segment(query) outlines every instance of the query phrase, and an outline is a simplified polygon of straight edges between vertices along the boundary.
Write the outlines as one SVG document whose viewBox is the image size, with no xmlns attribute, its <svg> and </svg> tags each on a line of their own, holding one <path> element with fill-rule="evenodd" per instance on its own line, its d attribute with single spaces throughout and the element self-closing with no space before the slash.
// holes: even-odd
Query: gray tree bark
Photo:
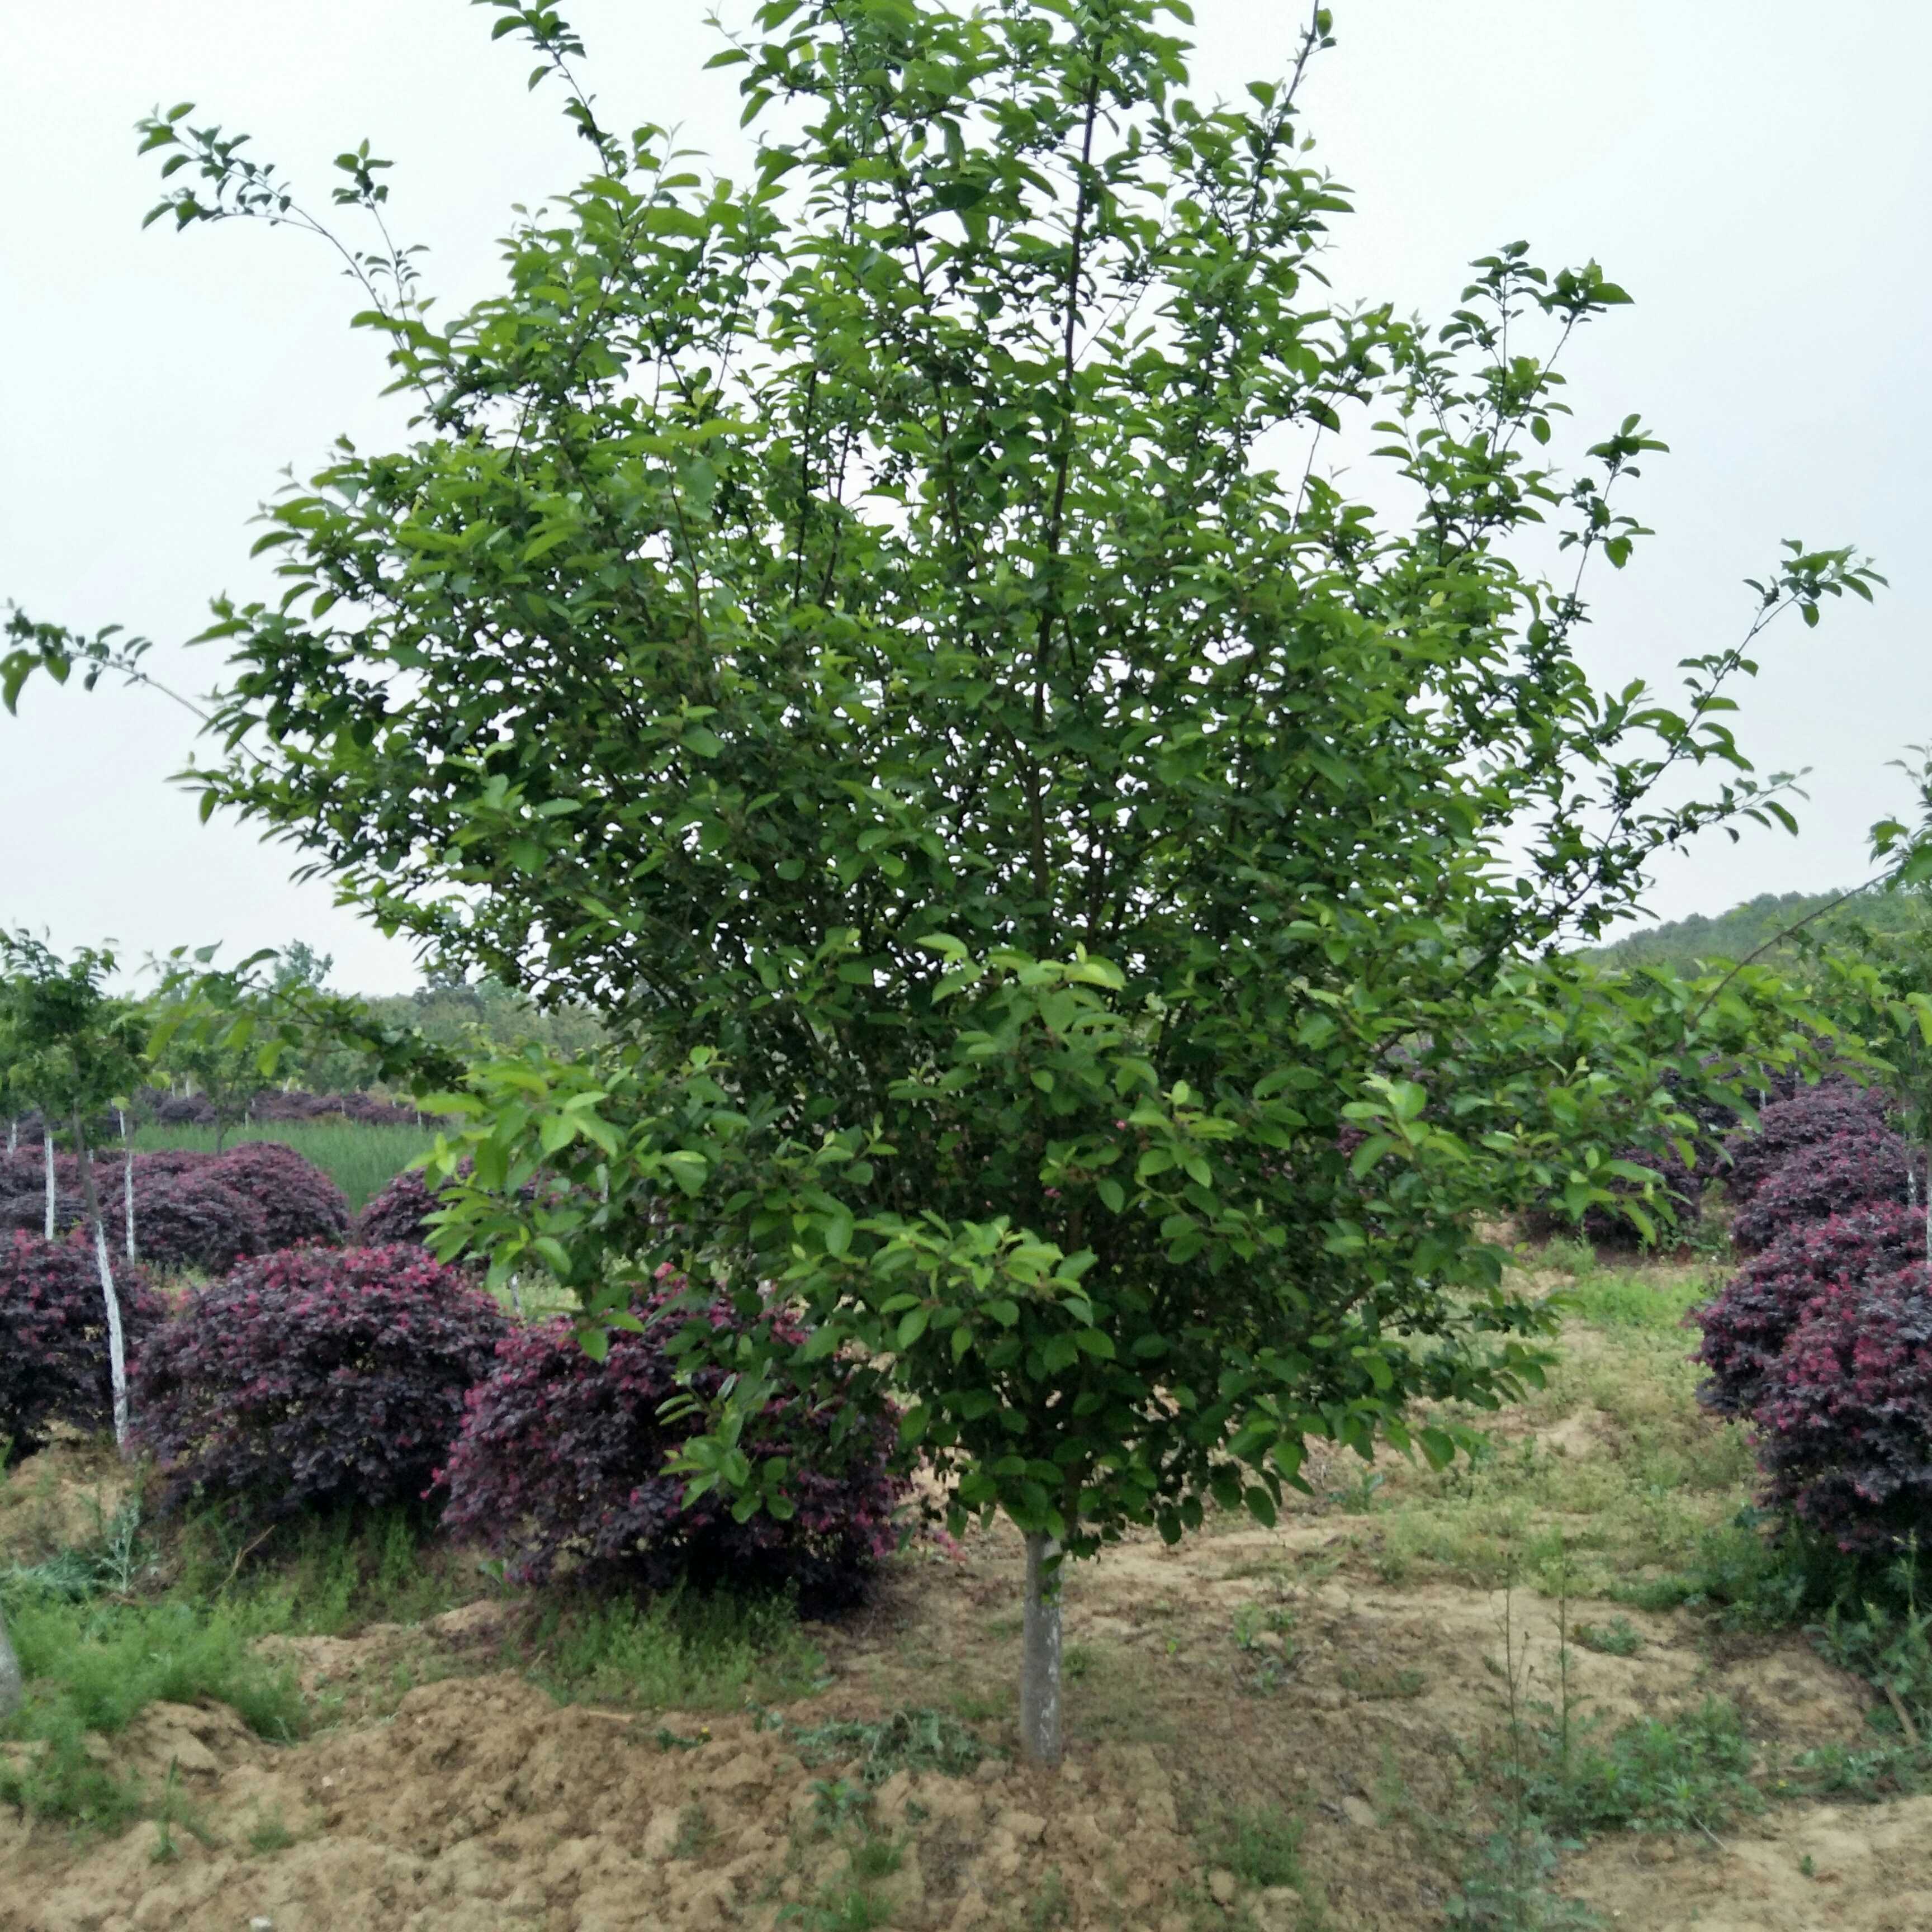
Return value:
<svg viewBox="0 0 1932 1932">
<path fill-rule="evenodd" d="M 1052 1562 L 1058 1551 L 1055 1542 L 1042 1532 L 1027 1535 L 1020 1719 L 1022 1754 L 1027 1762 L 1047 1766 L 1058 1766 L 1063 1755 L 1062 1699 L 1062 1636 L 1059 1568 Z"/>
<path fill-rule="evenodd" d="M 22 1672 L 4 1626 L 4 1616 L 0 1616 L 0 1720 L 3 1720 L 20 1706 L 25 1696 Z"/>
<path fill-rule="evenodd" d="M 42 1123 L 45 1202 L 44 1232 L 46 1240 L 51 1243 L 56 1238 L 56 1189 L 54 1149 L 50 1125 L 44 1116 Z"/>
<path fill-rule="evenodd" d="M 112 1276 L 108 1242 L 81 1115 L 78 1109 L 74 1112 L 74 1130 L 85 1207 L 94 1235 L 97 1269 L 103 1294 L 107 1322 L 114 1432 L 117 1447 L 124 1448 L 129 1420 L 124 1342 L 118 1299 Z"/>
</svg>

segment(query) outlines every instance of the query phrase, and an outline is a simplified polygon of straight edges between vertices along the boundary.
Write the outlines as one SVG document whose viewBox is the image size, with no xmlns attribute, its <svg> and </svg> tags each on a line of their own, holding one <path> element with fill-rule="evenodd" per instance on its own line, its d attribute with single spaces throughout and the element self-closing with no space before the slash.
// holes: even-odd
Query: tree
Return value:
<svg viewBox="0 0 1932 1932">
<path fill-rule="evenodd" d="M 199 1090 L 214 1112 L 216 1153 L 222 1152 L 228 1132 L 247 1121 L 254 1100 L 274 1086 L 277 1060 L 266 1061 L 256 1035 L 260 1019 L 251 994 L 238 994 L 222 1024 L 166 1027 L 158 1033 L 154 1064 L 167 1074 L 182 1078 L 190 1092 Z M 284 992 L 301 991 L 302 986 L 278 988 Z"/>
<path fill-rule="evenodd" d="M 21 1669 L 5 1628 L 4 1611 L 0 1611 L 0 1721 L 3 1721 L 19 1708 L 24 1698 L 24 1687 Z"/>
<path fill-rule="evenodd" d="M 1196 104 L 1164 0 L 1085 0 L 951 12 L 904 0 L 774 0 L 718 58 L 743 68 L 747 116 L 770 129 L 747 182 L 702 179 L 652 128 L 616 136 L 575 79 L 580 43 L 552 10 L 495 0 L 498 32 L 530 41 L 594 156 L 590 178 L 508 239 L 505 291 L 446 325 L 431 320 L 411 252 L 388 242 L 383 163 L 348 152 L 335 199 L 378 223 L 374 248 L 340 247 L 420 412 L 407 445 L 373 457 L 350 447 L 266 513 L 284 591 L 274 603 L 218 603 L 209 636 L 231 652 L 202 796 L 299 844 L 345 898 L 454 971 L 610 1016 L 609 1045 L 565 1061 L 531 1046 L 452 1094 L 476 1166 L 440 1237 L 487 1246 L 498 1275 L 541 1264 L 578 1294 L 592 1348 L 662 1262 L 738 1304 L 727 1397 L 688 1453 L 692 1487 L 782 1510 L 737 1445 L 770 1383 L 862 1361 L 852 1388 L 895 1387 L 958 1514 L 1004 1510 L 1028 1539 L 1024 1737 L 1035 1757 L 1058 1753 L 1058 1568 L 1138 1522 L 1178 1537 L 1214 1501 L 1270 1516 L 1310 1436 L 1451 1456 L 1457 1432 L 1404 1420 L 1418 1397 L 1494 1403 L 1538 1374 L 1546 1316 L 1510 1293 L 1476 1224 L 1554 1186 L 1580 1208 L 1644 1172 L 1616 1150 L 1694 1129 L 1684 1106 L 1803 1052 L 1818 1017 L 1761 970 L 1717 983 L 1604 973 L 1550 956 L 1631 910 L 1649 860 L 1706 826 L 1790 822 L 1781 780 L 1754 777 L 1724 721 L 1765 625 L 1873 580 L 1852 553 L 1790 546 L 1739 643 L 1687 658 L 1685 702 L 1594 689 L 1576 658 L 1586 564 L 1623 565 L 1642 530 L 1616 502 L 1655 442 L 1631 416 L 1560 471 L 1545 452 L 1566 415 L 1554 358 L 1582 326 L 1628 298 L 1594 266 L 1549 273 L 1516 243 L 1480 260 L 1460 307 L 1436 330 L 1328 300 L 1319 259 L 1346 200 L 1304 153 L 1296 86 L 1330 28 L 1316 8 L 1291 72 L 1230 107 Z M 246 215 L 333 236 L 272 168 L 184 106 L 145 124 L 182 226 Z M 142 640 L 77 635 L 15 612 L 0 693 L 10 704 L 34 669 L 145 676 Z M 1372 435 L 1408 509 L 1393 520 L 1348 497 L 1321 460 L 1342 432 Z M 1558 585 L 1513 554 L 1539 525 L 1579 573 Z M 812 1325 L 802 1350 L 777 1342 L 773 1290 Z M 1708 769 L 1708 794 L 1665 806 L 1660 788 Z"/>
<path fill-rule="evenodd" d="M 0 953 L 9 971 L 0 987 L 0 1026 L 10 1039 L 16 1060 L 12 1078 L 41 1114 L 44 1129 L 50 1195 L 48 1239 L 52 1239 L 52 1123 L 64 1118 L 70 1125 L 106 1313 L 116 1443 L 124 1445 L 129 1418 L 125 1351 L 120 1306 L 88 1138 L 88 1124 L 136 1085 L 147 1039 L 145 1022 L 133 1004 L 106 994 L 102 982 L 116 970 L 112 953 L 82 948 L 71 961 L 63 960 L 26 932 L 0 936 Z"/>
</svg>

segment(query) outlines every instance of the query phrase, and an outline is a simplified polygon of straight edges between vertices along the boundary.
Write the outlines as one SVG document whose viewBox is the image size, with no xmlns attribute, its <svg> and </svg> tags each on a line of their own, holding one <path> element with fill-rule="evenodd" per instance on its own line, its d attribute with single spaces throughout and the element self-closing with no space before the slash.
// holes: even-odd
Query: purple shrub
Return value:
<svg viewBox="0 0 1932 1932">
<path fill-rule="evenodd" d="M 586 1580 L 659 1589 L 687 1580 L 702 1588 L 722 1582 L 795 1588 L 808 1606 L 828 1608 L 856 1601 L 877 1563 L 896 1546 L 892 1510 L 908 1487 L 895 1455 L 896 1432 L 889 1413 L 860 1414 L 849 1402 L 808 1406 L 796 1397 L 773 1401 L 743 1445 L 755 1465 L 782 1455 L 790 1462 L 784 1487 L 796 1513 L 783 1522 L 762 1512 L 742 1524 L 733 1521 L 728 1498 L 714 1491 L 684 1506 L 685 1478 L 665 1472 L 664 1462 L 702 1420 L 663 1420 L 658 1408 L 680 1387 L 665 1343 L 682 1324 L 674 1316 L 661 1329 L 613 1334 L 607 1361 L 592 1361 L 562 1320 L 520 1329 L 500 1346 L 496 1372 L 474 1391 L 448 1469 L 448 1526 L 510 1556 L 522 1578 L 542 1582 L 566 1562 Z M 691 1384 L 701 1399 L 716 1394 L 722 1372 L 709 1366 L 696 1371 Z M 739 1318 L 721 1301 L 708 1314 L 714 1328 L 734 1328 Z M 779 1317 L 788 1340 L 802 1340 L 802 1333 Z"/>
<path fill-rule="evenodd" d="M 265 1249 L 273 1250 L 311 1243 L 339 1244 L 348 1233 L 351 1217 L 346 1198 L 331 1177 L 290 1146 L 272 1140 L 243 1142 L 214 1160 L 207 1170 L 209 1175 L 248 1200 L 260 1213 L 266 1225 Z"/>
<path fill-rule="evenodd" d="M 1768 1480 L 1765 1499 L 1852 1554 L 1878 1554 L 1932 1522 L 1932 1284 L 1923 1262 L 1892 1276 L 1826 1287 L 1813 1300 L 1789 1338 L 1756 1406 L 1759 1460 Z"/>
<path fill-rule="evenodd" d="M 144 1172 L 137 1161 L 135 1183 L 136 1250 L 143 1262 L 163 1269 L 218 1273 L 266 1251 L 270 1244 L 266 1219 L 254 1202 L 208 1170 L 190 1170 L 178 1175 Z M 116 1248 L 125 1240 L 122 1198 L 118 1188 L 101 1203 Z"/>
<path fill-rule="evenodd" d="M 1828 1287 L 1892 1276 L 1924 1254 L 1924 1210 L 1886 1201 L 1789 1227 L 1735 1273 L 1718 1296 L 1691 1315 L 1703 1335 L 1696 1358 L 1711 1372 L 1699 1393 L 1703 1404 L 1719 1414 L 1740 1418 L 1750 1416 L 1790 1336 L 1814 1300 Z"/>
<path fill-rule="evenodd" d="M 1730 1198 L 1741 1206 L 1750 1200 L 1769 1177 L 1797 1154 L 1849 1132 L 1868 1132 L 1883 1129 L 1887 1097 L 1881 1090 L 1859 1085 L 1841 1076 L 1832 1076 L 1762 1108 L 1756 1130 L 1738 1130 L 1726 1140 L 1724 1178 Z"/>
<path fill-rule="evenodd" d="M 0 1437 L 11 1438 L 16 1455 L 44 1446 L 49 1424 L 57 1422 L 87 1432 L 106 1430 L 112 1426 L 112 1407 L 105 1307 L 91 1242 L 81 1236 L 51 1244 L 28 1234 L 0 1234 Z M 164 1318 L 166 1309 L 142 1271 L 122 1263 L 113 1270 L 128 1354 L 135 1358 Z"/>
<path fill-rule="evenodd" d="M 436 1202 L 422 1167 L 405 1167 L 368 1202 L 356 1222 L 356 1238 L 364 1244 L 423 1244 L 427 1235 L 426 1217 L 436 1209 Z"/>
<path fill-rule="evenodd" d="M 268 1522 L 310 1510 L 415 1502 L 423 1496 L 458 1434 L 466 1393 L 489 1370 L 509 1324 L 494 1301 L 416 1249 L 388 1247 L 286 1250 L 237 1269 L 226 1281 L 193 1296 L 142 1351 L 135 1368 L 134 1408 L 140 1436 L 157 1456 L 167 1510 L 200 1495 L 228 1504 L 240 1515 Z"/>
<path fill-rule="evenodd" d="M 1916 1156 L 1901 1138 L 1874 1123 L 1795 1151 L 1764 1181 L 1732 1222 L 1733 1244 L 1746 1254 L 1760 1252 L 1783 1232 L 1862 1206 L 1906 1201 L 1907 1166 L 1922 1167 L 1922 1157 Z"/>
</svg>

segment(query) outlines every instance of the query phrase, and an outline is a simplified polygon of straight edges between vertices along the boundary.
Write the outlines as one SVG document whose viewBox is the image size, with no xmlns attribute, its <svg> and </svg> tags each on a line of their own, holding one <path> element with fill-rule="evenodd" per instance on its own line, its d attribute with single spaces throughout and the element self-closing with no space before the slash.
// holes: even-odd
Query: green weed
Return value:
<svg viewBox="0 0 1932 1932">
<path fill-rule="evenodd" d="M 712 1841 L 716 1832 L 703 1803 L 694 1801 L 684 1807 L 679 1814 L 679 1832 L 670 1854 L 674 1859 L 692 1860 L 700 1857 Z"/>
<path fill-rule="evenodd" d="M 28 1813 L 111 1833 L 142 1813 L 146 1794 L 90 1753 L 88 1734 L 120 1732 L 152 1701 L 192 1703 L 205 1696 L 228 1703 L 261 1736 L 290 1740 L 307 1729 L 307 1714 L 292 1672 L 265 1663 L 252 1648 L 252 1631 L 226 1606 L 172 1600 L 146 1604 L 97 1600 L 78 1603 L 58 1595 L 10 1588 L 5 1606 L 9 1629 L 28 1684 L 28 1701 L 0 1730 L 0 1738 L 24 1748 L 0 1755 L 0 1798 Z"/>
<path fill-rule="evenodd" d="M 1285 1885 L 1300 1888 L 1305 1884 L 1299 1858 L 1302 1827 L 1300 1820 L 1276 1808 L 1257 1806 L 1230 1808 L 1213 1821 L 1206 1834 L 1211 1852 L 1210 1862 L 1225 1866 L 1246 1885 L 1258 1889 Z"/>
<path fill-rule="evenodd" d="M 1024 1922 L 1028 1932 L 1050 1932 L 1050 1929 L 1071 1923 L 1072 1905 L 1061 1874 L 1058 1867 L 1048 1868 L 1029 1905 Z"/>
<path fill-rule="evenodd" d="M 248 1832 L 248 1842 L 252 1852 L 259 1856 L 272 1856 L 292 1846 L 296 1840 L 284 1820 L 279 1807 L 271 1807 L 266 1812 L 260 1814 Z"/>
<path fill-rule="evenodd" d="M 1712 1698 L 1695 1710 L 1670 1719 L 1650 1719 L 1627 1724 L 1600 1744 L 1587 1723 L 1562 1740 L 1553 1729 L 1541 1733 L 1542 1761 L 1529 1772 L 1526 1789 L 1528 1808 L 1559 1837 L 1615 1830 L 1718 1831 L 1741 1812 L 1760 1811 L 1765 1802 L 1750 1777 L 1754 1754 L 1735 1708 Z"/>
<path fill-rule="evenodd" d="M 1510 1828 L 1493 1833 L 1481 1844 L 1464 1869 L 1459 1889 L 1444 1907 L 1448 1923 L 1474 1932 L 1594 1932 L 1604 1922 L 1582 1903 L 1564 1898 L 1552 1888 L 1558 1861 L 1558 1850 L 1542 1822 L 1532 1817 Z"/>
<path fill-rule="evenodd" d="M 1598 1653 L 1627 1658 L 1634 1655 L 1641 1649 L 1644 1639 L 1624 1616 L 1618 1616 L 1603 1626 L 1586 1623 L 1576 1624 L 1572 1634 L 1576 1642 Z"/>
<path fill-rule="evenodd" d="M 676 1592 L 659 1595 L 642 1606 L 628 1600 L 553 1599 L 544 1604 L 528 1630 L 513 1642 L 534 1678 L 561 1702 L 584 1700 L 692 1709 L 740 1708 L 749 1696 L 765 1702 L 806 1695 L 822 1678 L 824 1660 L 803 1638 L 794 1608 L 782 1598 L 746 1598 Z"/>
<path fill-rule="evenodd" d="M 906 1708 L 874 1723 L 836 1722 L 791 1732 L 789 1742 L 807 1766 L 856 1760 L 864 1785 L 874 1787 L 898 1771 L 932 1772 L 952 1777 L 967 1776 L 988 1754 L 988 1748 L 975 1733 L 951 1714 L 929 1709 Z"/>
</svg>

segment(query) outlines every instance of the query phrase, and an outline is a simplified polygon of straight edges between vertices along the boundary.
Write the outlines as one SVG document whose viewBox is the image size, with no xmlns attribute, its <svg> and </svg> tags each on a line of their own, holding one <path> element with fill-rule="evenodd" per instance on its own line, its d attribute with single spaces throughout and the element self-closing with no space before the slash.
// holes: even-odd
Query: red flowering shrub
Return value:
<svg viewBox="0 0 1932 1932">
<path fill-rule="evenodd" d="M 226 1281 L 193 1296 L 140 1352 L 134 1393 L 137 1430 L 155 1454 L 164 1481 L 164 1509 L 203 1494 L 262 1521 L 339 1505 L 372 1506 L 420 1498 L 448 1453 L 464 1416 L 464 1396 L 489 1370 L 508 1324 L 494 1301 L 416 1249 L 392 1248 L 286 1250 L 239 1268 Z"/>
<path fill-rule="evenodd" d="M 25 1233 L 0 1235 L 0 1438 L 10 1438 L 16 1455 L 43 1446 L 49 1424 L 58 1421 L 86 1431 L 106 1430 L 112 1423 L 112 1396 L 105 1306 L 91 1242 L 82 1235 L 52 1244 Z M 127 1352 L 133 1358 L 165 1317 L 166 1310 L 142 1273 L 123 1263 L 114 1269 Z"/>
<path fill-rule="evenodd" d="M 219 1273 L 266 1250 L 270 1245 L 266 1219 L 255 1204 L 208 1169 L 191 1170 L 176 1176 L 145 1170 L 137 1160 L 134 1196 L 136 1252 L 142 1261 L 160 1268 Z M 101 1202 L 117 1250 L 125 1241 L 123 1202 L 118 1186 Z"/>
<path fill-rule="evenodd" d="M 1703 1335 L 1696 1356 L 1712 1375 L 1698 1392 L 1705 1406 L 1726 1417 L 1749 1418 L 1790 1334 L 1816 1298 L 1828 1286 L 1892 1276 L 1924 1256 L 1924 1212 L 1896 1202 L 1880 1202 L 1787 1228 L 1734 1274 L 1720 1294 L 1691 1315 Z"/>
<path fill-rule="evenodd" d="M 784 1489 L 796 1512 L 783 1522 L 762 1512 L 742 1524 L 733 1521 L 728 1498 L 714 1491 L 684 1506 L 685 1478 L 665 1472 L 664 1462 L 703 1418 L 664 1421 L 658 1411 L 680 1388 L 667 1343 L 681 1324 L 675 1317 L 644 1334 L 615 1333 L 604 1364 L 587 1357 L 562 1319 L 519 1330 L 500 1346 L 496 1373 L 474 1390 L 448 1468 L 448 1525 L 511 1556 L 520 1577 L 542 1582 L 566 1562 L 585 1579 L 658 1589 L 681 1582 L 795 1587 L 808 1607 L 831 1607 L 856 1600 L 876 1563 L 896 1546 L 892 1510 L 908 1486 L 897 1466 L 892 1417 L 844 1403 L 808 1408 L 795 1398 L 773 1402 L 742 1446 L 755 1465 L 782 1456 L 789 1464 Z M 690 1384 L 701 1397 L 716 1394 L 722 1372 L 706 1367 Z M 714 1328 L 730 1328 L 739 1319 L 722 1300 L 708 1315 Z M 793 1341 L 803 1334 L 780 1318 Z"/>
<path fill-rule="evenodd" d="M 1869 1126 L 1797 1150 L 1765 1180 L 1733 1220 L 1731 1232 L 1734 1245 L 1746 1253 L 1758 1252 L 1785 1231 L 1862 1205 L 1906 1200 L 1908 1166 L 1922 1168 L 1923 1162 L 1899 1136 L 1880 1126 Z"/>
<path fill-rule="evenodd" d="M 356 1223 L 356 1239 L 368 1244 L 422 1244 L 427 1237 L 426 1218 L 436 1207 L 436 1199 L 421 1167 L 406 1167 L 367 1202 Z"/>
<path fill-rule="evenodd" d="M 1760 1462 L 1768 1478 L 1766 1499 L 1852 1554 L 1878 1553 L 1932 1522 L 1932 1282 L 1923 1262 L 1892 1276 L 1826 1287 L 1812 1301 L 1787 1341 L 1756 1406 Z"/>
<path fill-rule="evenodd" d="M 212 1153 L 184 1149 L 166 1149 L 136 1153 L 134 1158 L 136 1182 L 148 1176 L 179 1176 L 207 1169 L 217 1158 Z"/>
<path fill-rule="evenodd" d="M 348 1233 L 351 1216 L 346 1198 L 331 1177 L 292 1148 L 275 1141 L 244 1142 L 214 1160 L 206 1172 L 243 1196 L 260 1212 L 266 1225 L 266 1249 L 278 1250 L 309 1243 L 338 1244 Z"/>
<path fill-rule="evenodd" d="M 44 1236 L 45 1207 L 44 1188 L 0 1192 L 0 1238 L 12 1231 Z M 80 1195 L 56 1188 L 56 1227 L 58 1232 L 64 1233 L 79 1226 L 85 1216 Z"/>
<path fill-rule="evenodd" d="M 1866 1132 L 1883 1129 L 1888 1097 L 1880 1089 L 1859 1085 L 1841 1076 L 1831 1076 L 1761 1108 L 1756 1130 L 1741 1129 L 1726 1139 L 1724 1178 L 1731 1198 L 1741 1204 L 1749 1201 L 1768 1178 L 1796 1154 L 1849 1132 Z"/>
</svg>

